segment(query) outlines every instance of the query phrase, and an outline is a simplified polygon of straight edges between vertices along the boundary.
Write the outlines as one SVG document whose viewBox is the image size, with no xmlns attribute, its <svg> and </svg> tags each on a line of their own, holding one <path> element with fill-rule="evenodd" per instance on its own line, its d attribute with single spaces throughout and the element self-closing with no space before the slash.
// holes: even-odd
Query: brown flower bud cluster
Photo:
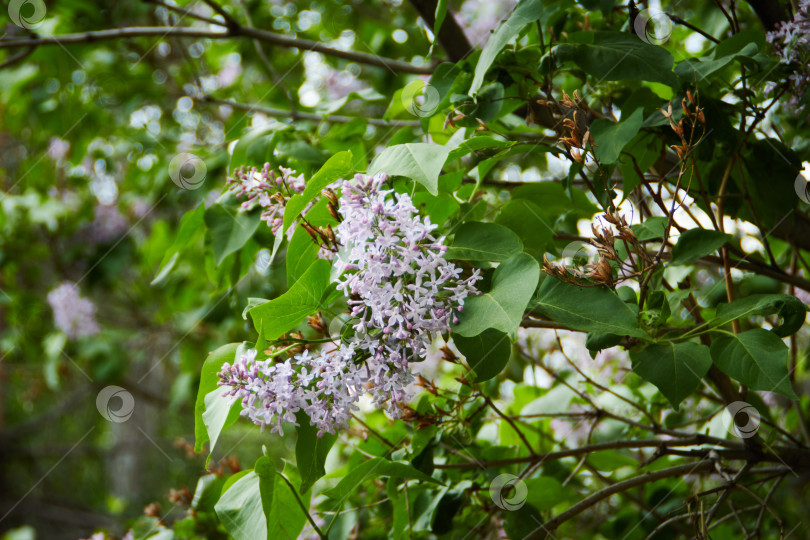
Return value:
<svg viewBox="0 0 810 540">
<path fill-rule="evenodd" d="M 565 118 L 561 121 L 564 128 L 563 133 L 559 140 L 567 149 L 575 161 L 582 163 L 589 149 L 597 146 L 591 137 L 588 120 L 590 113 L 587 103 L 581 100 L 576 90 L 573 94 L 573 98 L 563 91 L 563 98 L 559 106 L 565 113 Z M 548 102 L 538 99 L 538 104 L 547 106 Z"/>
<path fill-rule="evenodd" d="M 646 265 L 649 256 L 631 229 L 626 219 L 622 216 L 609 211 L 602 216 L 609 226 L 599 226 L 592 224 L 593 238 L 588 239 L 588 243 L 596 248 L 597 253 L 596 260 L 580 268 L 574 266 L 551 263 L 544 255 L 543 268 L 544 272 L 558 279 L 581 286 L 589 284 L 613 288 L 617 282 L 637 277 Z M 625 260 L 616 248 L 617 239 L 623 243 L 629 258 Z M 613 274 L 616 266 L 618 275 Z"/>
<path fill-rule="evenodd" d="M 671 101 L 668 105 L 666 110 L 659 109 L 662 115 L 669 121 L 671 129 L 676 133 L 681 140 L 681 145 L 671 145 L 671 147 L 682 161 L 688 153 L 691 147 L 694 146 L 694 135 L 699 128 L 705 131 L 706 120 L 702 109 L 699 105 L 699 97 L 697 92 L 693 93 L 688 88 L 686 92 L 687 98 L 682 98 L 681 103 L 683 114 L 677 123 L 673 118 L 673 110 Z M 689 133 L 687 137 L 687 129 L 689 129 Z"/>
</svg>

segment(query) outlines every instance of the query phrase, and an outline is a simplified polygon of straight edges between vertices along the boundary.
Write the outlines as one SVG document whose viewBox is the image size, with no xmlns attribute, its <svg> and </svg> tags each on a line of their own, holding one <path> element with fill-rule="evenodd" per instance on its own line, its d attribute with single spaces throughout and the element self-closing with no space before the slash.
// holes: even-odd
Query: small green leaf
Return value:
<svg viewBox="0 0 810 540">
<path fill-rule="evenodd" d="M 718 231 L 695 228 L 683 232 L 679 237 L 676 244 L 672 249 L 672 258 L 669 264 L 678 265 L 687 264 L 716 251 L 728 242 L 731 236 Z"/>
<path fill-rule="evenodd" d="M 665 232 L 668 218 L 659 216 L 654 216 L 646 219 L 641 223 L 635 225 L 631 225 L 631 229 L 639 241 L 646 241 L 656 239 L 663 239 Z"/>
<path fill-rule="evenodd" d="M 597 119 L 591 124 L 590 129 L 595 145 L 594 152 L 597 158 L 604 164 L 611 164 L 617 161 L 622 150 L 637 134 L 643 121 L 643 110 L 638 108 L 629 117 L 618 123 L 603 119 Z"/>
<path fill-rule="evenodd" d="M 519 3 L 508 19 L 500 24 L 489 38 L 479 58 L 475 68 L 474 77 L 469 93 L 473 97 L 481 87 L 487 72 L 500 52 L 511 40 L 515 38 L 526 25 L 540 19 L 547 14 L 546 9 L 549 2 L 545 0 L 524 0 Z"/>
<path fill-rule="evenodd" d="M 602 450 L 589 454 L 588 458 L 588 462 L 596 468 L 603 471 L 613 471 L 622 467 L 638 467 L 638 461 L 630 456 L 615 450 Z"/>
<path fill-rule="evenodd" d="M 408 463 L 391 461 L 381 457 L 376 457 L 364 462 L 350 471 L 341 480 L 337 486 L 324 491 L 325 495 L 333 499 L 342 500 L 349 496 L 355 489 L 372 478 L 384 476 L 413 479 L 440 484 L 440 482 L 416 469 Z"/>
<path fill-rule="evenodd" d="M 798 399 L 791 386 L 788 371 L 788 348 L 776 334 L 760 328 L 756 328 L 739 334 L 716 337 L 711 346 L 711 355 L 716 366 L 728 375 L 755 390 L 760 390 L 776 392 L 790 399 Z"/>
<path fill-rule="evenodd" d="M 209 354 L 204 363 L 201 372 L 200 382 L 195 405 L 195 451 L 200 452 L 204 443 L 209 441 L 208 433 L 203 422 L 202 416 L 206 409 L 205 404 L 205 399 L 208 394 L 218 388 L 218 384 L 219 378 L 217 374 L 221 371 L 222 365 L 227 362 L 232 363 L 241 344 L 239 343 L 231 343 L 222 346 Z"/>
<path fill-rule="evenodd" d="M 255 213 L 246 213 L 233 208 L 229 210 L 218 202 L 206 210 L 204 219 L 212 240 L 212 246 L 216 264 L 218 267 L 225 258 L 243 247 L 253 235 L 261 222 L 259 214 Z"/>
<path fill-rule="evenodd" d="M 782 338 L 794 333 L 802 327 L 806 318 L 807 308 L 799 299 L 791 295 L 779 294 L 757 294 L 728 303 L 720 304 L 717 308 L 716 317 L 709 322 L 713 327 L 727 324 L 736 319 L 754 316 L 764 316 L 778 314 L 784 323 L 771 331 Z"/>
<path fill-rule="evenodd" d="M 677 410 L 681 402 L 695 391 L 712 364 L 712 357 L 708 347 L 692 342 L 685 342 L 676 344 L 669 343 L 653 344 L 637 352 L 631 352 L 633 369 L 639 376 L 655 385 Z"/>
<path fill-rule="evenodd" d="M 386 173 L 392 176 L 404 176 L 425 186 L 432 195 L 438 194 L 438 179 L 450 153 L 464 140 L 464 129 L 459 129 L 445 145 L 440 145 L 424 143 L 409 143 L 389 146 L 373 160 L 368 170 L 368 174 Z"/>
<path fill-rule="evenodd" d="M 581 287 L 563 282 L 548 276 L 541 285 L 535 305 L 535 309 L 548 318 L 574 330 L 606 334 L 627 335 L 640 338 L 648 338 L 647 334 L 638 327 L 637 312 L 634 307 L 622 301 L 615 292 L 601 287 Z"/>
<path fill-rule="evenodd" d="M 548 476 L 543 476 L 535 478 L 527 478 L 524 482 L 527 488 L 527 495 L 526 502 L 538 510 L 548 510 L 553 508 L 559 504 L 575 500 L 576 496 L 576 492 L 569 486 L 563 486 L 560 481 L 555 478 Z"/>
<path fill-rule="evenodd" d="M 269 125 L 251 130 L 240 137 L 234 146 L 228 168 L 229 172 L 241 166 L 249 166 L 263 163 L 268 151 L 275 147 L 275 143 L 276 135 L 280 132 L 290 129 L 290 126 L 279 122 L 273 122 Z"/>
<path fill-rule="evenodd" d="M 235 423 L 238 419 L 242 410 L 240 401 L 223 395 L 232 388 L 228 386 L 222 386 L 208 393 L 204 398 L 205 410 L 201 417 L 206 429 L 210 443 L 207 461 L 210 460 L 219 437 L 224 429 Z"/>
<path fill-rule="evenodd" d="M 509 229 L 503 226 L 492 223 L 474 222 L 467 222 L 462 225 L 456 233 L 452 244 L 446 254 L 446 259 L 485 261 L 503 261 L 513 255 L 522 251 L 523 245 L 520 239 Z"/>
<path fill-rule="evenodd" d="M 302 193 L 290 198 L 285 207 L 282 231 L 287 231 L 292 223 L 313 199 L 319 195 L 324 188 L 336 181 L 354 173 L 352 154 L 349 150 L 338 153 L 329 158 L 319 171 L 308 180 Z"/>
<path fill-rule="evenodd" d="M 204 229 L 205 224 L 204 220 L 205 208 L 205 204 L 199 204 L 195 209 L 185 214 L 180 222 L 178 232 L 171 246 L 165 253 L 159 269 L 150 285 L 155 285 L 161 282 L 167 276 L 178 260 L 180 253 L 186 249 L 196 234 Z"/>
<path fill-rule="evenodd" d="M 585 345 L 589 352 L 592 358 L 595 358 L 599 351 L 619 345 L 624 337 L 616 334 L 594 333 L 592 332 L 587 334 Z"/>
<path fill-rule="evenodd" d="M 507 335 L 499 330 L 489 329 L 474 337 L 455 336 L 453 340 L 457 348 L 464 356 L 469 366 L 475 373 L 475 381 L 480 382 L 491 379 L 499 374 L 505 367 L 511 355 L 511 343 Z"/>
<path fill-rule="evenodd" d="M 538 262 L 528 254 L 518 253 L 501 263 L 494 272 L 491 290 L 480 295 L 467 297 L 464 308 L 459 317 L 459 322 L 453 330 L 454 334 L 467 337 L 479 335 L 486 329 L 491 328 L 507 333 L 515 332 L 520 325 L 527 305 L 536 289 L 540 272 Z"/>
<path fill-rule="evenodd" d="M 249 314 L 253 320 L 255 328 L 262 333 L 263 337 L 269 341 L 276 339 L 283 334 L 291 330 L 301 323 L 306 316 L 312 314 L 322 308 L 330 282 L 330 264 L 322 258 L 313 262 L 303 275 L 282 295 L 268 302 L 259 305 L 249 310 Z"/>
<path fill-rule="evenodd" d="M 317 434 L 318 429 L 311 425 L 309 417 L 303 412 L 299 412 L 296 419 L 298 424 L 296 445 L 295 449 L 297 466 L 301 476 L 300 492 L 304 493 L 309 490 L 314 483 L 325 474 L 324 464 L 329 451 L 337 439 L 337 435 L 325 433 L 319 438 Z"/>
</svg>

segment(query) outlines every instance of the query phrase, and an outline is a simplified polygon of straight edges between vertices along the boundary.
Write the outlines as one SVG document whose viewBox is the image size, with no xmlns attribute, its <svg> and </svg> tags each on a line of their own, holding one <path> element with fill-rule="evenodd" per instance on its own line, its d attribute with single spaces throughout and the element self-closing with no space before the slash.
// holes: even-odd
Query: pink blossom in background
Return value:
<svg viewBox="0 0 810 540">
<path fill-rule="evenodd" d="M 100 329 L 95 319 L 96 307 L 92 301 L 81 297 L 78 285 L 70 281 L 66 281 L 48 293 L 47 299 L 53 311 L 55 325 L 71 339 L 75 339 L 96 334 Z"/>
<path fill-rule="evenodd" d="M 517 4 L 517 0 L 466 0 L 462 5 L 456 17 L 472 45 L 482 47 L 486 44 L 493 30 L 498 26 L 499 22 L 507 17 Z"/>
</svg>

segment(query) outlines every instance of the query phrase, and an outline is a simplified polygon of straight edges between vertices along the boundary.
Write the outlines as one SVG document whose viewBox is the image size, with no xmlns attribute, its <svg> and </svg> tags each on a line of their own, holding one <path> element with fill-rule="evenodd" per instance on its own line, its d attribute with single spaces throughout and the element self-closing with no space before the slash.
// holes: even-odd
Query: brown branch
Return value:
<svg viewBox="0 0 810 540">
<path fill-rule="evenodd" d="M 11 56 L 1 63 L 0 64 L 0 69 L 3 69 L 12 65 L 22 60 L 34 52 L 36 48 L 35 46 L 31 46 L 31 47 L 14 55 Z"/>
<path fill-rule="evenodd" d="M 763 24 L 766 30 L 774 30 L 780 22 L 788 20 L 788 15 L 778 0 L 746 0 L 752 8 Z"/>
<path fill-rule="evenodd" d="M 693 474 L 703 474 L 715 471 L 715 464 L 711 461 L 702 461 L 697 463 L 681 465 L 653 472 L 649 472 L 617 483 L 607 487 L 584 499 L 541 525 L 525 538 L 533 540 L 543 539 L 552 534 L 560 525 L 606 498 L 641 485 L 667 478 Z"/>
<path fill-rule="evenodd" d="M 186 38 L 230 39 L 235 38 L 248 38 L 288 48 L 293 48 L 305 51 L 312 51 L 362 64 L 386 68 L 398 73 L 429 74 L 434 70 L 432 65 L 418 66 L 402 61 L 386 58 L 376 55 L 350 51 L 345 51 L 329 47 L 319 42 L 298 38 L 293 38 L 262 30 L 243 26 L 229 26 L 228 31 L 224 32 L 203 29 L 180 27 L 128 27 L 53 36 L 0 41 L 0 49 L 8 49 L 22 47 L 77 44 L 136 37 L 150 37 L 165 38 L 169 37 Z"/>
<path fill-rule="evenodd" d="M 309 120 L 321 122 L 340 123 L 346 123 L 359 118 L 365 119 L 369 125 L 395 127 L 421 127 L 420 121 L 414 120 L 386 120 L 378 118 L 371 118 L 355 116 L 344 116 L 301 112 L 296 110 L 287 110 L 263 107 L 259 106 L 239 103 L 228 100 L 219 99 L 206 94 L 202 99 L 208 102 L 229 106 L 233 108 L 250 112 L 260 112 L 268 115 L 272 117 L 281 117 L 290 118 L 294 120 Z"/>
<path fill-rule="evenodd" d="M 595 444 L 552 452 L 533 454 L 528 456 L 489 461 L 477 461 L 473 463 L 456 463 L 436 464 L 435 469 L 464 469 L 478 467 L 498 467 L 526 463 L 542 462 L 583 455 L 602 450 L 617 449 L 661 448 L 697 446 L 710 443 L 707 436 L 699 434 L 680 439 L 658 439 L 624 440 Z M 727 452 L 736 459 L 745 456 L 739 452 L 745 452 L 743 444 L 731 441 L 719 440 L 712 440 L 711 445 L 720 442 L 727 448 Z M 718 454 L 723 455 L 724 450 L 715 450 Z"/>
<path fill-rule="evenodd" d="M 448 8 L 443 22 L 438 34 L 435 38 L 446 52 L 449 59 L 455 63 L 465 58 L 474 48 Z M 410 0 L 411 3 L 432 31 L 435 24 L 436 0 Z"/>
</svg>

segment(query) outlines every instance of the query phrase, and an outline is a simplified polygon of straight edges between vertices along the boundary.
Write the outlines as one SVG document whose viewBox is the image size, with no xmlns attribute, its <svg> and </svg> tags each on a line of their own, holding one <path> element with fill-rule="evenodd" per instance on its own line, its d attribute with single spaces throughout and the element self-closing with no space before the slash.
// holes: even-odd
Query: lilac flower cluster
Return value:
<svg viewBox="0 0 810 540">
<path fill-rule="evenodd" d="M 279 168 L 281 175 L 276 175 L 275 171 L 270 171 L 270 163 L 265 163 L 261 171 L 255 167 L 247 168 L 243 166 L 235 170 L 233 176 L 228 178 L 229 190 L 239 198 L 245 197 L 246 199 L 242 204 L 243 209 L 251 209 L 258 205 L 264 209 L 261 217 L 271 228 L 275 235 L 283 224 L 284 211 L 287 200 L 293 195 L 303 192 L 305 186 L 305 182 L 303 174 L 296 176 L 294 171 L 283 167 Z"/>
<path fill-rule="evenodd" d="M 357 410 L 356 403 L 363 392 L 364 379 L 360 367 L 353 362 L 354 351 L 352 344 L 344 344 L 338 349 L 313 355 L 306 351 L 284 361 L 277 361 L 273 358 L 261 361 L 256 360 L 257 350 L 248 350 L 231 364 L 224 364 L 220 376 L 220 384 L 230 388 L 225 395 L 241 399 L 242 413 L 258 425 L 271 426 L 271 432 L 283 433 L 282 421 L 296 424 L 296 413 L 302 410 L 309 416 L 312 425 L 317 426 L 319 437 L 324 433 L 334 433 L 336 429 L 347 424 L 353 411 Z"/>
<path fill-rule="evenodd" d="M 446 246 L 430 234 L 437 227 L 420 216 L 408 195 L 382 189 L 387 176 L 383 174 L 373 177 L 355 176 L 355 182 L 344 183 L 339 210 L 344 219 L 335 232 L 345 251 L 336 259 L 336 267 L 343 273 L 338 286 L 348 298 L 352 317 L 359 319 L 354 328 L 358 335 L 367 336 L 358 343 L 358 348 L 367 353 L 373 397 L 377 406 L 387 402 L 389 415 L 396 416 L 399 410 L 395 404 L 407 398 L 404 389 L 412 378 L 408 363 L 424 359 L 432 334 L 448 331 L 452 322 L 457 322 L 457 312 L 462 311 L 465 297 L 475 291 L 474 285 L 480 278 L 478 271 L 466 279 L 460 279 L 461 269 L 444 259 Z"/>
<path fill-rule="evenodd" d="M 791 87 L 789 105 L 794 108 L 799 107 L 803 97 L 810 86 L 810 70 L 808 70 L 808 62 L 810 62 L 810 0 L 799 0 L 798 7 L 793 20 L 783 22 L 773 31 L 768 32 L 767 39 L 775 48 L 780 61 L 784 64 L 793 64 L 796 68 L 790 76 L 789 80 Z"/>
<path fill-rule="evenodd" d="M 477 293 L 473 285 L 481 278 L 477 272 L 465 279 L 460 278 L 461 270 L 444 259 L 445 245 L 430 234 L 437 226 L 420 217 L 409 196 L 382 189 L 387 176 L 367 177 L 358 174 L 353 181 L 343 182 L 340 210 L 343 220 L 335 232 L 343 248 L 335 263 L 341 274 L 338 286 L 348 297 L 355 334 L 336 346 L 325 347 L 315 354 L 305 351 L 286 361 L 256 360 L 256 351 L 247 351 L 232 364 L 224 364 L 219 383 L 230 388 L 226 394 L 242 400 L 244 414 L 260 425 L 271 425 L 274 432 L 282 433 L 282 422 L 295 422 L 295 414 L 302 409 L 323 435 L 346 425 L 361 396 L 368 391 L 376 406 L 385 408 L 391 417 L 399 417 L 402 410 L 399 405 L 409 398 L 407 387 L 414 379 L 409 363 L 424 359 L 433 336 L 449 330 L 468 295 Z"/>
<path fill-rule="evenodd" d="M 99 332 L 99 327 L 95 319 L 96 306 L 91 300 L 80 297 L 78 285 L 70 281 L 66 281 L 48 293 L 47 299 L 53 311 L 55 325 L 71 339 L 93 335 Z"/>
</svg>

